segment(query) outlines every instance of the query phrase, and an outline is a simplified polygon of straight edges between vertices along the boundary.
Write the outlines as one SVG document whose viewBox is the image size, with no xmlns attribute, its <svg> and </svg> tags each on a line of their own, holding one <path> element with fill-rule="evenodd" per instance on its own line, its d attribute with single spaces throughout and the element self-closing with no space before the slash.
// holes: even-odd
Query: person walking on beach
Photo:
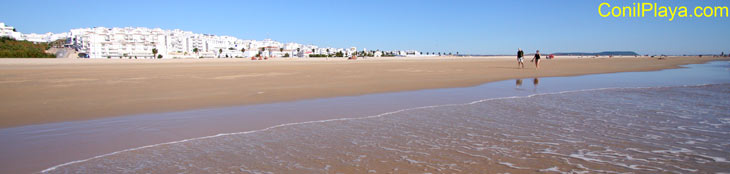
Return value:
<svg viewBox="0 0 730 174">
<path fill-rule="evenodd" d="M 530 61 L 533 62 L 534 60 L 536 68 L 537 69 L 539 69 L 540 53 L 538 49 L 535 54 L 533 59 Z"/>
<path fill-rule="evenodd" d="M 524 52 L 520 49 L 522 48 L 518 48 L 517 56 L 518 66 L 518 67 L 523 68 L 524 68 L 524 61 L 523 56 L 524 58 Z"/>
</svg>

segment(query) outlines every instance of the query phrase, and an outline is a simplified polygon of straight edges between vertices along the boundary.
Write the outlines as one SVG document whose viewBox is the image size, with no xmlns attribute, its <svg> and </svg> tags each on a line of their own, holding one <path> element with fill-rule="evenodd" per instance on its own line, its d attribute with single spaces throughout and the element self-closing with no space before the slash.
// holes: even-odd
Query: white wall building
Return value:
<svg viewBox="0 0 730 174">
<path fill-rule="evenodd" d="M 69 33 L 63 33 L 53 34 L 55 33 L 35 34 L 37 33 L 24 34 L 20 32 L 15 31 L 15 28 L 10 26 L 6 26 L 5 23 L 0 23 L 0 37 L 5 37 L 5 36 L 18 40 L 25 40 L 33 42 L 50 42 L 55 41 L 59 39 L 65 39 L 69 37 Z"/>
<path fill-rule="evenodd" d="M 86 54 L 89 58 L 152 58 L 155 56 L 151 50 L 157 49 L 159 55 L 166 57 L 173 55 L 182 55 L 180 54 L 170 54 L 170 52 L 179 51 L 179 43 L 165 35 L 162 29 L 132 28 L 111 28 L 98 27 L 94 28 L 78 29 L 71 31 L 72 42 L 79 52 Z"/>
<path fill-rule="evenodd" d="M 5 36 L 16 39 L 16 40 L 20 40 L 22 34 L 20 32 L 16 32 L 14 28 L 14 27 L 4 25 L 6 24 L 4 23 L 0 23 L 0 37 L 5 37 Z"/>
<path fill-rule="evenodd" d="M 55 41 L 60 39 L 64 39 L 68 38 L 69 34 L 67 33 L 60 33 L 56 34 L 52 33 L 48 32 L 50 33 L 40 34 L 31 33 L 29 34 L 21 34 L 20 38 L 16 38 L 16 40 L 25 40 L 33 42 L 50 42 Z"/>
<path fill-rule="evenodd" d="M 401 55 L 408 56 L 421 56 L 420 52 L 416 50 L 407 50 L 405 51 L 401 51 L 401 53 L 405 52 L 405 54 L 401 54 Z"/>
<path fill-rule="evenodd" d="M 292 57 L 307 57 L 311 54 L 335 54 L 341 51 L 346 57 L 357 53 L 356 46 L 348 49 L 327 47 L 323 48 L 313 45 L 306 45 L 292 42 L 284 44 L 270 39 L 260 40 L 244 40 L 229 36 L 218 36 L 206 34 L 199 34 L 178 29 L 172 30 L 153 29 L 141 27 L 109 28 L 102 27 L 71 29 L 70 32 L 56 34 L 52 33 L 38 34 L 33 33 L 25 34 L 14 31 L 14 27 L 8 26 L 0 22 L 0 36 L 7 36 L 19 40 L 26 40 L 34 42 L 49 42 L 61 39 L 67 39 L 76 50 L 87 58 L 155 58 L 159 55 L 166 59 L 171 58 L 241 58 L 252 57 L 260 53 L 264 57 L 282 57 L 288 53 Z M 418 51 L 398 51 L 399 55 L 419 55 Z M 157 55 L 153 54 L 153 49 L 157 49 Z"/>
</svg>

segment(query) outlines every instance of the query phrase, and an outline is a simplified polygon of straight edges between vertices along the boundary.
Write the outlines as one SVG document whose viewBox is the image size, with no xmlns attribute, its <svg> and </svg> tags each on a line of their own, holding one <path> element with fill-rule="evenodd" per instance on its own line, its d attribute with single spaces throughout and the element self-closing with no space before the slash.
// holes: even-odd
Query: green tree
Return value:
<svg viewBox="0 0 730 174">
<path fill-rule="evenodd" d="M 280 48 L 280 52 L 283 52 L 284 48 Z"/>
<path fill-rule="evenodd" d="M 194 53 L 198 54 L 199 53 L 199 49 L 198 48 L 194 48 L 193 51 Z"/>
<path fill-rule="evenodd" d="M 158 55 L 157 56 L 158 59 L 162 59 L 164 57 L 161 55 L 162 54 Z"/>
<path fill-rule="evenodd" d="M 153 57 L 157 57 L 158 50 L 155 48 L 152 49 Z"/>
</svg>

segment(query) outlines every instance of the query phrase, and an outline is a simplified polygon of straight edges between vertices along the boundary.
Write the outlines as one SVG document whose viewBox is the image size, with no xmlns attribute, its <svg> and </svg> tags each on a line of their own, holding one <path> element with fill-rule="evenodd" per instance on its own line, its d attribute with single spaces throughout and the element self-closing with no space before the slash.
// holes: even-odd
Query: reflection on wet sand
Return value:
<svg viewBox="0 0 730 174">
<path fill-rule="evenodd" d="M 640 173 L 711 173 L 728 171 L 726 157 L 730 156 L 730 107 L 730 84 L 687 87 L 669 87 L 583 91 L 537 95 L 531 97 L 496 99 L 466 104 L 403 110 L 369 118 L 307 123 L 284 126 L 257 132 L 230 135 L 163 145 L 115 154 L 61 167 L 49 173 L 77 172 L 90 173 L 126 172 L 131 173 L 402 173 L 524 173 L 547 172 L 600 173 L 629 172 Z M 536 77 L 533 84 L 539 83 Z"/>
</svg>

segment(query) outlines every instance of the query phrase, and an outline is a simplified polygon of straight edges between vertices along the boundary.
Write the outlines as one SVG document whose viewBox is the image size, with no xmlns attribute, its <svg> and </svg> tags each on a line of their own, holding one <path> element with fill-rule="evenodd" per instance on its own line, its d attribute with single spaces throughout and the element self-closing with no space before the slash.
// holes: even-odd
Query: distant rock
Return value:
<svg viewBox="0 0 730 174">
<path fill-rule="evenodd" d="M 596 55 L 603 56 L 634 56 L 639 55 L 639 54 L 633 51 L 605 51 L 603 52 L 594 53 L 576 52 L 556 53 L 552 53 L 555 55 L 563 55 L 582 56 L 592 56 Z"/>
</svg>

